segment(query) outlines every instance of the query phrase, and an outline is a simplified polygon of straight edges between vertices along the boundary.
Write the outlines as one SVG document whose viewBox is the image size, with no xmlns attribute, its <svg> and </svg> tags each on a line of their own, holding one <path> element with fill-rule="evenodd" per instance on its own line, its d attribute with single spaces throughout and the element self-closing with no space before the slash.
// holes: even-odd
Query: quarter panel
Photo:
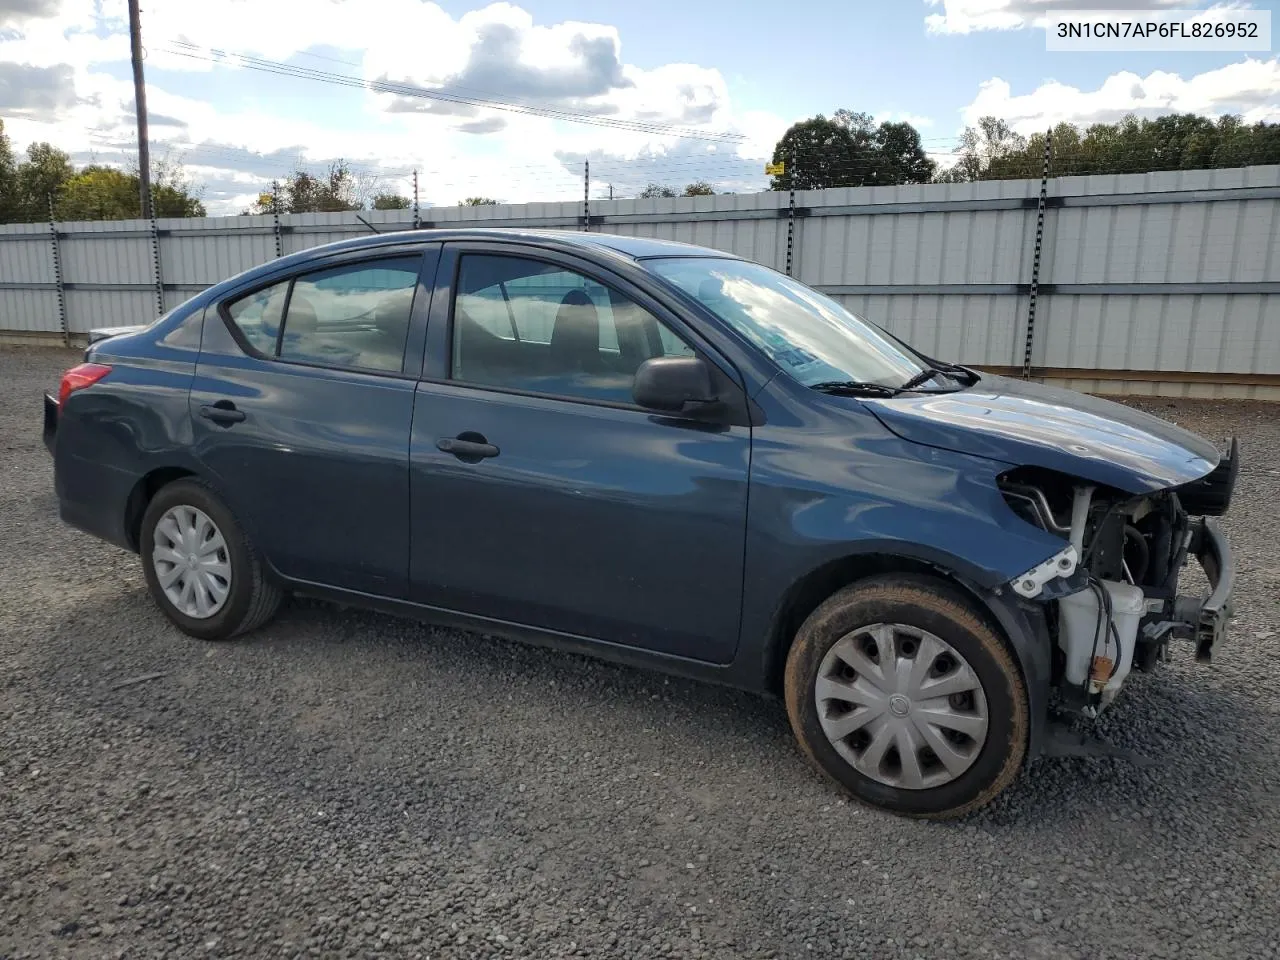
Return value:
<svg viewBox="0 0 1280 960">
<path fill-rule="evenodd" d="M 188 397 L 198 354 L 191 337 L 175 338 L 177 345 L 155 340 L 153 330 L 103 341 L 87 352 L 91 361 L 112 366 L 111 374 L 92 386 L 72 393 L 60 410 L 54 456 L 56 488 L 63 518 L 120 546 L 131 547 L 124 526 L 128 496 L 139 481 L 152 471 L 163 467 L 193 469 L 195 465 L 190 455 L 191 427 L 188 411 Z"/>
</svg>

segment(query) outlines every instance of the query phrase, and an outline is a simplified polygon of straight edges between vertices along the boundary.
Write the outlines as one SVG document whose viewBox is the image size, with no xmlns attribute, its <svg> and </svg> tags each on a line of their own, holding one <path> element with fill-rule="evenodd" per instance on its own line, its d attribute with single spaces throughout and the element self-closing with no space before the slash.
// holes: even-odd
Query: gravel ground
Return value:
<svg viewBox="0 0 1280 960">
<path fill-rule="evenodd" d="M 1280 933 L 1280 557 L 1274 530 L 1280 495 L 1280 416 L 1268 405 L 1147 401 L 1142 405 L 1216 439 L 1237 430 L 1246 454 L 1235 510 L 1226 523 L 1238 554 L 1237 621 L 1211 667 L 1195 664 L 1185 646 L 1159 674 L 1134 676 L 1102 732 L 1155 761 L 1150 767 L 1102 759 L 1038 760 L 995 805 L 956 824 L 913 823 L 852 805 L 801 761 L 779 703 L 562 654 L 315 603 L 293 603 L 265 630 L 237 644 L 205 645 L 178 635 L 148 600 L 137 559 L 60 525 L 39 430 L 39 395 L 75 357 L 57 350 L 0 350 L 0 958 L 204 956 L 639 957 L 1278 957 Z"/>
</svg>

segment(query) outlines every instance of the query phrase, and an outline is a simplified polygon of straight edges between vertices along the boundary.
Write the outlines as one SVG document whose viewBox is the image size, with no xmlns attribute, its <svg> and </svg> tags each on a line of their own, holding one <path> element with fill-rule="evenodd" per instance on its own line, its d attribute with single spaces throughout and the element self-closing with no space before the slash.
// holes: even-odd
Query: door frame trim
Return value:
<svg viewBox="0 0 1280 960">
<path fill-rule="evenodd" d="M 272 274 L 231 291 L 206 307 L 205 323 L 211 306 L 235 343 L 246 356 L 263 362 L 399 379 L 416 380 L 421 366 L 426 339 L 426 328 L 442 246 L 440 242 L 423 244 L 419 242 L 353 250 L 315 259 Z M 418 272 L 400 370 L 380 370 L 284 358 L 279 355 L 280 339 L 287 324 L 287 313 L 296 280 L 309 274 L 358 263 L 418 257 Z M 250 344 L 229 314 L 229 306 L 259 291 L 282 283 L 288 284 L 275 355 L 266 355 Z"/>
</svg>

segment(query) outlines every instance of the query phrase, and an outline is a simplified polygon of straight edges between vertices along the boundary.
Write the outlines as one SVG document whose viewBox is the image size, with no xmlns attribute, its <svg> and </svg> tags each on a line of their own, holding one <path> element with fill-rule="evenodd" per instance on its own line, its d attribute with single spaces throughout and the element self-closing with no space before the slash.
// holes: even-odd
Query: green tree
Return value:
<svg viewBox="0 0 1280 960">
<path fill-rule="evenodd" d="M 1261 123 L 1248 127 L 1240 125 L 1226 127 L 1222 122 L 1229 118 L 1222 118 L 1218 123 L 1224 127 L 1212 155 L 1211 167 L 1231 167 L 1280 163 L 1280 125 Z"/>
<path fill-rule="evenodd" d="M 871 114 L 864 112 L 855 112 L 842 108 L 836 111 L 832 118 L 834 122 L 849 131 L 855 145 L 862 149 L 870 148 L 874 142 L 877 130 L 874 118 Z"/>
<path fill-rule="evenodd" d="M 102 220 L 135 219 L 140 217 L 139 176 L 135 173 L 99 165 L 90 165 L 69 177 L 57 192 L 56 213 L 59 220 Z M 156 217 L 205 217 L 205 207 L 192 192 L 177 164 L 159 165 L 153 170 L 152 201 Z"/>
<path fill-rule="evenodd" d="M 1138 173 L 1166 170 L 1204 169 L 1280 163 L 1280 126 L 1265 123 L 1245 124 L 1239 116 L 1227 115 L 1214 119 L 1193 114 L 1172 114 L 1152 119 L 1127 116 L 1116 123 L 1091 125 L 1084 129 L 1062 122 L 1052 129 L 1051 176 Z M 1045 134 L 1036 134 L 1026 139 L 1017 136 L 1003 122 L 987 116 L 961 138 L 959 162 L 938 179 L 956 181 L 983 179 L 1038 178 L 1043 170 Z"/>
<path fill-rule="evenodd" d="M 909 123 L 876 122 L 871 114 L 840 109 L 829 120 L 821 115 L 793 125 L 775 147 L 772 162 L 784 164 L 784 174 L 772 178 L 772 189 L 816 189 L 832 187 L 930 182 L 937 167 L 924 151 L 918 131 Z"/>
<path fill-rule="evenodd" d="M 650 182 L 639 194 L 639 198 L 672 198 L 676 196 L 675 191 L 669 187 L 660 184 L 655 182 Z"/>
<path fill-rule="evenodd" d="M 140 217 L 139 180 L 136 170 L 126 171 L 100 165 L 90 165 L 76 171 L 65 152 L 47 143 L 31 144 L 25 159 L 16 164 L 0 120 L 0 222 L 39 222 L 48 220 L 50 196 L 55 200 L 55 216 L 61 219 L 126 219 Z M 181 163 L 167 157 L 154 164 L 152 174 L 152 196 L 157 216 L 180 217 L 205 216 L 205 209 L 198 196 L 199 189 L 188 182 Z"/>
<path fill-rule="evenodd" d="M 303 170 L 297 170 L 283 181 L 273 181 L 272 191 L 260 193 L 257 203 L 246 212 L 250 214 L 336 212 L 362 209 L 363 205 L 358 196 L 361 186 L 345 161 L 339 160 L 330 165 L 326 173 L 318 176 Z"/>
<path fill-rule="evenodd" d="M 336 212 L 362 209 L 355 195 L 357 186 L 353 175 L 344 160 L 331 163 L 326 174 L 318 177 L 302 171 L 296 172 L 285 188 L 289 199 L 288 212 L 295 213 L 318 212 Z"/>
<path fill-rule="evenodd" d="M 381 193 L 374 196 L 371 203 L 371 209 L 376 210 L 392 210 L 407 209 L 411 206 L 411 202 L 409 198 L 400 195 L 389 193 Z"/>
<path fill-rule="evenodd" d="M 206 210 L 198 195 L 203 190 L 189 183 L 183 164 L 167 155 L 153 165 L 152 178 L 152 203 L 156 217 L 169 217 L 174 218 L 206 216 Z M 132 176 L 137 182 L 136 172 Z"/>
<path fill-rule="evenodd" d="M 139 216 L 139 187 L 137 177 L 115 168 L 98 165 L 89 165 L 64 182 L 56 206 L 58 220 L 110 220 L 135 218 Z"/>
<path fill-rule="evenodd" d="M 4 128 L 3 120 L 0 118 L 0 223 L 16 222 L 17 193 L 16 166 L 11 144 Z"/>
<path fill-rule="evenodd" d="M 999 179 L 1026 175 L 1022 172 L 1027 156 L 1027 139 L 1013 131 L 1006 121 L 992 116 L 981 117 L 977 127 L 966 127 L 956 151 L 959 160 L 939 178 L 949 182 L 964 182 L 982 179 Z M 1015 156 L 1017 160 L 1003 165 L 999 162 Z"/>
<path fill-rule="evenodd" d="M 470 197 L 463 200 L 459 203 L 459 206 L 484 206 L 497 205 L 498 201 L 494 199 L 476 196 L 478 197 Z"/>
<path fill-rule="evenodd" d="M 27 159 L 17 167 L 18 195 L 20 207 L 19 216 L 24 222 L 35 222 L 49 219 L 49 197 L 56 197 L 75 173 L 68 154 L 46 143 L 38 143 L 28 146 Z"/>
<path fill-rule="evenodd" d="M 704 180 L 698 180 L 685 186 L 681 196 L 689 197 L 714 195 L 715 191 L 711 184 Z"/>
<path fill-rule="evenodd" d="M 770 188 L 775 190 L 810 189 L 856 185 L 857 177 L 867 166 L 869 146 L 860 146 L 855 133 L 844 123 L 820 115 L 792 125 L 775 146 L 771 162 L 784 164 L 784 173 L 773 177 Z"/>
<path fill-rule="evenodd" d="M 936 163 L 925 153 L 919 133 L 909 122 L 885 123 L 880 124 L 873 135 L 872 141 L 878 162 L 874 178 L 876 183 L 903 184 L 927 183 L 932 180 L 936 170 Z"/>
</svg>

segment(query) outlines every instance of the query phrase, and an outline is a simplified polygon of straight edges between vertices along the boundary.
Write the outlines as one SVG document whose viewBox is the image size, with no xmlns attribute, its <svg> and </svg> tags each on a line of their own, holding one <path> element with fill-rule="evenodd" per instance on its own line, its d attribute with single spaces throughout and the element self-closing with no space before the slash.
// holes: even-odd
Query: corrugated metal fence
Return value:
<svg viewBox="0 0 1280 960">
<path fill-rule="evenodd" d="M 1032 375 L 1100 392 L 1280 398 L 1280 166 L 1047 180 L 1039 270 L 1035 271 L 1041 180 L 798 191 L 792 217 L 787 193 L 609 201 L 574 202 L 426 209 L 422 225 L 564 228 L 679 240 L 725 250 L 784 270 L 791 233 L 795 275 L 940 358 L 1022 374 L 1029 344 Z M 283 254 L 369 232 L 351 213 L 0 226 L 0 340 L 78 338 L 94 327 L 142 322 L 219 280 Z M 380 229 L 412 226 L 410 210 L 361 213 Z M 1034 279 L 1038 303 L 1030 338 L 1027 323 Z"/>
</svg>

